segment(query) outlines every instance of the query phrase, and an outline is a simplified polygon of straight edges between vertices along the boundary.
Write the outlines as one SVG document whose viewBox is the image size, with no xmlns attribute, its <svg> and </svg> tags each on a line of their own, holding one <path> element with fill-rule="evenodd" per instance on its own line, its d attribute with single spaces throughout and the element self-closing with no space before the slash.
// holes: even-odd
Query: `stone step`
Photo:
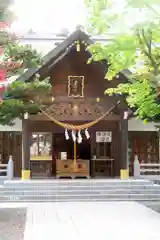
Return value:
<svg viewBox="0 0 160 240">
<path fill-rule="evenodd" d="M 31 196 L 36 198 L 37 197 L 57 197 L 61 198 L 62 197 L 66 198 L 73 197 L 87 197 L 85 198 L 93 197 L 97 197 L 101 198 L 102 197 L 109 198 L 113 196 L 116 198 L 129 197 L 127 198 L 135 197 L 133 198 L 137 197 L 139 198 L 140 197 L 149 198 L 153 196 L 155 197 L 153 198 L 159 198 L 160 200 L 160 194 L 153 193 L 155 194 L 147 193 L 142 193 L 144 194 L 136 193 L 103 193 L 99 194 L 93 193 L 87 193 L 84 195 L 83 195 L 79 193 L 71 193 L 71 192 L 67 194 L 66 193 L 62 193 L 52 194 L 54 193 L 42 194 L 43 193 L 34 194 L 30 192 L 28 194 L 24 193 L 20 194 L 21 195 L 12 194 L 12 196 L 7 194 L 1 195 L 7 197 L 12 197 L 14 196 L 19 197 L 29 197 Z"/>
<path fill-rule="evenodd" d="M 0 191 L 37 191 L 44 191 L 48 190 L 55 191 L 64 191 L 68 190 L 76 191 L 74 190 L 85 191 L 89 191 L 93 190 L 104 191 L 108 190 L 109 191 L 113 190 L 114 191 L 122 191 L 125 189 L 129 191 L 133 190 L 137 190 L 141 191 L 146 190 L 153 190 L 157 191 L 160 190 L 160 186 L 154 185 L 152 186 L 117 186 L 119 187 L 113 186 L 42 186 L 31 186 L 25 187 L 21 186 L 17 187 L 8 187 L 4 186 L 0 188 Z"/>
<path fill-rule="evenodd" d="M 110 180 L 112 179 L 106 180 L 95 180 L 91 179 L 85 180 L 86 179 L 68 180 L 58 180 L 54 179 L 56 180 L 36 180 L 20 181 L 22 180 L 16 181 L 17 180 L 11 181 L 5 181 L 4 184 L 6 186 L 13 186 L 17 187 L 22 186 L 37 186 L 35 187 L 42 186 L 82 186 L 113 186 L 130 185 L 139 186 L 148 185 L 152 185 L 154 184 L 150 181 L 146 180 Z"/>
<path fill-rule="evenodd" d="M 69 202 L 76 201 L 134 201 L 160 202 L 160 186 L 152 183 L 151 181 L 145 180 L 92 180 L 94 179 L 86 180 L 68 180 L 42 180 L 34 181 L 36 180 L 28 181 L 5 181 L 5 184 L 1 186 L 0 191 L 0 202 L 52 202 L 65 201 Z"/>
<path fill-rule="evenodd" d="M 4 195 L 2 194 L 13 195 L 13 194 L 20 195 L 24 195 L 31 194 L 36 195 L 41 194 L 39 195 L 55 194 L 60 194 L 58 195 L 65 194 L 69 194 L 73 195 L 78 193 L 79 194 L 83 195 L 88 194 L 116 194 L 114 193 L 119 194 L 160 194 L 160 188 L 158 189 L 103 189 L 103 190 L 95 188 L 96 189 L 80 189 L 76 188 L 78 189 L 66 189 L 62 190 L 54 189 L 44 189 L 42 192 L 42 189 L 27 189 L 23 190 L 19 189 L 4 189 L 0 191 L 0 196 Z"/>
<path fill-rule="evenodd" d="M 53 182 L 48 184 L 46 183 L 41 184 L 39 183 L 23 183 L 23 181 L 19 183 L 4 183 L 3 186 L 6 187 L 10 187 L 8 188 L 15 187 L 15 188 L 22 187 L 26 187 L 24 188 L 33 187 L 68 187 L 136 187 L 153 186 L 160 186 L 160 185 L 152 183 L 153 182 L 147 182 L 144 184 L 140 184 L 142 183 L 136 184 L 135 182 L 131 183 L 107 183 L 101 182 L 103 183 L 97 182 L 99 183 L 83 182 L 73 182 L 75 183 L 69 182 Z"/>
<path fill-rule="evenodd" d="M 59 199 L 51 199 L 53 200 L 47 199 L 29 199 L 26 202 L 26 199 L 14 199 L 10 200 L 6 199 L 1 199 L 0 197 L 0 203 L 30 203 L 51 202 L 60 202 Z M 70 200 L 66 199 L 61 200 L 61 202 L 118 202 L 133 202 L 133 199 L 118 199 L 120 200 L 114 199 L 110 199 L 106 201 L 105 201 L 102 199 L 95 198 L 94 200 L 88 199 L 68 199 Z M 134 201 L 134 202 L 138 202 L 139 203 L 148 206 L 148 204 L 151 209 L 153 203 L 155 205 L 159 204 L 159 200 L 155 199 L 152 199 L 149 201 L 145 199 L 140 199 L 142 200 L 138 200 Z M 152 204 L 149 204 L 150 203 Z"/>
<path fill-rule="evenodd" d="M 28 202 L 29 201 L 35 201 L 33 200 L 40 201 L 45 201 L 47 200 L 52 202 L 53 201 L 66 201 L 70 202 L 73 200 L 81 201 L 81 200 L 85 201 L 83 200 L 98 201 L 96 200 L 102 201 L 106 201 L 104 202 L 116 200 L 117 201 L 160 201 L 160 195 L 156 195 L 148 194 L 149 195 L 134 194 L 130 195 L 126 194 L 117 194 L 103 195 L 99 196 L 92 194 L 88 194 L 90 195 L 81 196 L 83 195 L 56 195 L 39 195 L 35 196 L 31 195 L 11 196 L 0 196 L 0 201 L 24 201 Z"/>
</svg>

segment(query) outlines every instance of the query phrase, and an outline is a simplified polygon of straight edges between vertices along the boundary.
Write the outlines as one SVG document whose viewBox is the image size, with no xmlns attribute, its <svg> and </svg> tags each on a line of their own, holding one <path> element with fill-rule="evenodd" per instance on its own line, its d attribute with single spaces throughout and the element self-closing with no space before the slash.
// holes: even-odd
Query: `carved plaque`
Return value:
<svg viewBox="0 0 160 240">
<path fill-rule="evenodd" d="M 84 97 L 84 76 L 69 76 L 68 79 L 68 97 Z"/>
<path fill-rule="evenodd" d="M 104 110 L 103 107 L 98 104 L 80 103 L 76 105 L 78 106 L 75 110 L 75 106 L 74 103 L 56 103 L 54 104 L 53 104 L 44 111 L 48 113 L 48 115 L 53 116 L 58 118 L 64 116 L 62 117 L 67 116 L 72 117 L 77 116 L 91 117 L 96 118 L 101 116 L 104 114 Z"/>
</svg>

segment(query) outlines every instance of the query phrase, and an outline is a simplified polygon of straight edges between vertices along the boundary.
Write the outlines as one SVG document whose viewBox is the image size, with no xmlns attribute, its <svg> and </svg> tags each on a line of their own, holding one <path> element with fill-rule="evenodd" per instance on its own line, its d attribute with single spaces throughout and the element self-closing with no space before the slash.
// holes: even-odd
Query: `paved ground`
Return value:
<svg viewBox="0 0 160 240">
<path fill-rule="evenodd" d="M 106 240 L 160 240 L 160 214 L 157 213 L 143 206 L 136 203 L 115 203 L 48 203 L 26 204 L 1 204 L 0 208 L 13 207 L 23 207 L 27 206 L 27 218 L 24 236 L 24 240 L 48 240 L 55 239 L 59 240 L 63 239 L 70 240 L 87 240 L 91 239 Z"/>
<path fill-rule="evenodd" d="M 24 232 L 26 219 L 26 212 L 27 212 L 25 208 L 0 208 L 0 240 L 22 240 Z"/>
</svg>

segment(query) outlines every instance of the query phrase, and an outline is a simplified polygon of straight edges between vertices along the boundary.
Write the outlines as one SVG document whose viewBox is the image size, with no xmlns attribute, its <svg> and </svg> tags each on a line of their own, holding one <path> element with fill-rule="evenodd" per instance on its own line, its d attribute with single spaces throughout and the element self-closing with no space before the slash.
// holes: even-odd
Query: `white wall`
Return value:
<svg viewBox="0 0 160 240">
<path fill-rule="evenodd" d="M 154 123 L 150 123 L 144 124 L 143 121 L 138 119 L 133 118 L 129 120 L 128 123 L 128 131 L 157 131 Z"/>
<path fill-rule="evenodd" d="M 5 132 L 9 132 L 16 131 L 14 132 L 18 131 L 16 132 L 22 131 L 22 121 L 18 119 L 17 120 L 16 118 L 15 123 L 13 126 L 9 126 L 5 125 L 6 126 L 0 125 L 0 132 L 3 132 L 1 131 Z"/>
</svg>

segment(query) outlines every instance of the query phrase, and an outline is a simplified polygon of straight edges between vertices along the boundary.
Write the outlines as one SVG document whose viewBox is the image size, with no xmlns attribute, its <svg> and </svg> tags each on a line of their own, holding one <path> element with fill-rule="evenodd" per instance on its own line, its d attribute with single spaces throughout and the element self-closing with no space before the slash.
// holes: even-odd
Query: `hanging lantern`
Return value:
<svg viewBox="0 0 160 240">
<path fill-rule="evenodd" d="M 77 141 L 79 144 L 82 143 L 82 138 L 80 130 L 78 132 L 78 140 Z"/>
<path fill-rule="evenodd" d="M 24 119 L 28 119 L 29 117 L 28 112 L 24 113 Z"/>
<path fill-rule="evenodd" d="M 128 119 L 128 111 L 124 111 L 124 114 L 123 119 L 126 119 L 124 120 Z"/>
<path fill-rule="evenodd" d="M 76 43 L 76 48 L 77 52 L 80 52 L 80 42 L 78 40 Z"/>
<path fill-rule="evenodd" d="M 90 137 L 90 135 L 87 128 L 85 131 L 85 135 L 88 140 Z"/>
<path fill-rule="evenodd" d="M 66 140 L 69 140 L 69 135 L 67 129 L 65 131 L 65 136 Z"/>
<path fill-rule="evenodd" d="M 72 138 L 75 143 L 76 141 L 76 132 L 72 130 Z"/>
</svg>

